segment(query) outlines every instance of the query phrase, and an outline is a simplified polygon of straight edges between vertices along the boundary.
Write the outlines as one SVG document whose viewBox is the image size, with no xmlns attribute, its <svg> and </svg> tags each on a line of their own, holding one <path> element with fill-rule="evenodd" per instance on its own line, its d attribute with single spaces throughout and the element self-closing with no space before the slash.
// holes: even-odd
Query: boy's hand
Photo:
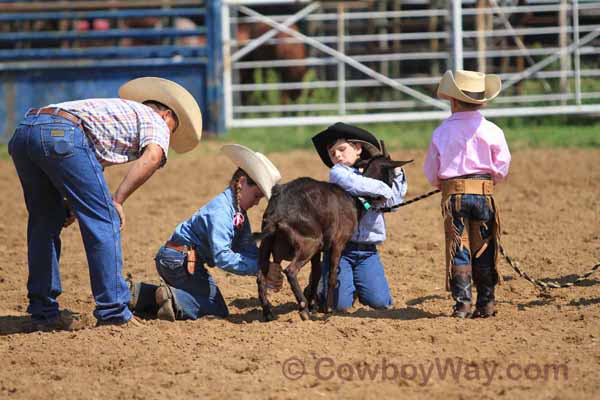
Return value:
<svg viewBox="0 0 600 400">
<path fill-rule="evenodd" d="M 381 196 L 378 196 L 380 197 L 374 198 L 370 201 L 371 205 L 378 207 L 380 207 L 384 205 L 386 201 L 385 197 Z"/>
<path fill-rule="evenodd" d="M 397 176 L 398 176 L 404 173 L 403 168 L 401 167 L 398 167 L 394 168 L 394 175 Z"/>
</svg>

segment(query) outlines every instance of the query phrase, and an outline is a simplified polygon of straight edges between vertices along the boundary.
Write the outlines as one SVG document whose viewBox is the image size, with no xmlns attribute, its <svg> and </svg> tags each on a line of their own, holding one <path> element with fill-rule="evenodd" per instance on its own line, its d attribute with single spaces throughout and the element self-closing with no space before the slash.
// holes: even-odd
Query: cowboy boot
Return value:
<svg viewBox="0 0 600 400">
<path fill-rule="evenodd" d="M 452 316 L 458 318 L 468 318 L 471 314 L 471 304 L 472 300 L 471 289 L 471 266 L 459 266 L 453 265 L 452 267 L 451 290 L 452 296 L 456 303 L 453 308 L 453 312 Z"/>
<path fill-rule="evenodd" d="M 158 309 L 156 315 L 158 319 L 170 321 L 172 322 L 176 320 L 176 315 L 174 302 L 173 298 L 173 294 L 169 286 L 162 283 L 155 291 L 155 298 Z"/>
<path fill-rule="evenodd" d="M 475 267 L 473 273 L 473 278 L 477 291 L 477 296 L 476 309 L 473 315 L 473 318 L 485 318 L 494 316 L 496 314 L 495 307 L 495 296 L 494 294 L 496 282 L 496 275 L 493 267 Z"/>
<path fill-rule="evenodd" d="M 154 316 L 158 309 L 155 299 L 155 292 L 158 286 L 153 284 L 149 284 L 144 282 L 135 282 L 129 279 L 128 284 L 130 292 L 130 300 L 127 307 L 136 315 L 141 316 Z"/>
<path fill-rule="evenodd" d="M 130 275 L 126 280 L 130 293 L 130 300 L 128 304 L 128 306 L 129 310 L 134 311 L 137 305 L 141 288 L 141 282 L 134 282 Z"/>
</svg>

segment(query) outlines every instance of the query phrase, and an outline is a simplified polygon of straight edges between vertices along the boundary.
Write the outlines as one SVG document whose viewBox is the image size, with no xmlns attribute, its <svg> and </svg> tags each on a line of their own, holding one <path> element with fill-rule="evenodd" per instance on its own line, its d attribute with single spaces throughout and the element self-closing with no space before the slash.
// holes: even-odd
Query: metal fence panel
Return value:
<svg viewBox="0 0 600 400">
<path fill-rule="evenodd" d="M 64 101 L 84 98 L 117 96 L 118 87 L 128 80 L 143 76 L 158 76 L 178 82 L 193 94 L 203 111 L 203 125 L 207 131 L 224 132 L 224 115 L 221 107 L 222 69 L 221 50 L 220 1 L 179 0 L 153 0 L 105 1 L 87 0 L 83 1 L 0 1 L 3 11 L 0 20 L 0 111 L 5 117 L 0 122 L 0 142 L 7 142 L 15 126 L 29 108 Z"/>
<path fill-rule="evenodd" d="M 227 127 L 325 124 L 337 121 L 360 122 L 435 119 L 448 115 L 448 105 L 436 98 L 437 83 L 446 69 L 467 69 L 499 74 L 504 84 L 502 95 L 485 109 L 484 113 L 497 116 L 600 112 L 600 85 L 597 77 L 600 72 L 600 1 L 574 0 L 519 1 L 513 0 L 418 1 L 394 0 L 371 2 L 345 2 L 230 0 L 224 2 L 224 24 L 223 28 L 225 72 Z"/>
</svg>

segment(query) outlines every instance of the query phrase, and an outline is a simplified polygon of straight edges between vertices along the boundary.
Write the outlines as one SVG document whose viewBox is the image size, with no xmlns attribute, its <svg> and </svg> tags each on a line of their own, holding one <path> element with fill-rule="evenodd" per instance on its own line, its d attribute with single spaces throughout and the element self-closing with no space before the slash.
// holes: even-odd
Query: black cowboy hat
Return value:
<svg viewBox="0 0 600 400">
<path fill-rule="evenodd" d="M 373 157 L 382 153 L 380 144 L 374 135 L 367 131 L 358 127 L 338 122 L 312 137 L 312 141 L 321 159 L 327 166 L 331 168 L 333 164 L 330 158 L 327 147 L 336 142 L 337 140 L 342 139 L 352 142 L 356 142 L 361 144 L 363 149 L 361 156 L 362 159 L 367 159 Z"/>
</svg>

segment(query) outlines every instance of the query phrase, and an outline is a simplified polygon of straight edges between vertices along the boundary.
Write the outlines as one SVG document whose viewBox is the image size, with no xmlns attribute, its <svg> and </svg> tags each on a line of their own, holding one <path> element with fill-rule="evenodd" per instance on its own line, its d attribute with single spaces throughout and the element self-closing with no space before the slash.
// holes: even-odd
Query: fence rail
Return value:
<svg viewBox="0 0 600 400">
<path fill-rule="evenodd" d="M 447 115 L 434 100 L 436 87 L 444 70 L 458 67 L 498 74 L 506 84 L 506 90 L 484 111 L 489 115 L 522 115 L 523 110 L 535 114 L 600 112 L 600 83 L 596 80 L 600 73 L 600 1 L 584 0 L 559 0 L 529 1 L 523 5 L 501 0 L 441 1 L 332 2 L 251 1 L 237 0 L 224 2 L 224 31 L 225 59 L 249 46 L 253 49 L 226 65 L 226 112 L 227 127 L 320 124 L 339 120 L 368 122 L 440 118 Z M 260 52 L 261 46 L 266 49 L 305 48 L 301 56 L 266 57 L 270 50 Z M 296 69 L 306 71 L 300 79 L 291 79 Z M 247 26 L 255 26 L 256 35 L 239 34 L 248 30 Z M 287 9 L 272 10 L 274 5 L 287 4 Z M 293 18 L 294 26 L 285 24 Z"/>
<path fill-rule="evenodd" d="M 178 82 L 192 93 L 202 108 L 205 130 L 221 133 L 224 129 L 223 114 L 221 110 L 222 53 L 220 9 L 220 1 L 164 0 L 141 0 L 61 1 L 0 1 L 0 80 L 0 112 L 7 117 L 0 120 L 0 142 L 6 142 L 18 121 L 28 108 L 80 98 L 117 96 L 118 87 L 128 80 L 141 76 L 159 76 Z"/>
</svg>

